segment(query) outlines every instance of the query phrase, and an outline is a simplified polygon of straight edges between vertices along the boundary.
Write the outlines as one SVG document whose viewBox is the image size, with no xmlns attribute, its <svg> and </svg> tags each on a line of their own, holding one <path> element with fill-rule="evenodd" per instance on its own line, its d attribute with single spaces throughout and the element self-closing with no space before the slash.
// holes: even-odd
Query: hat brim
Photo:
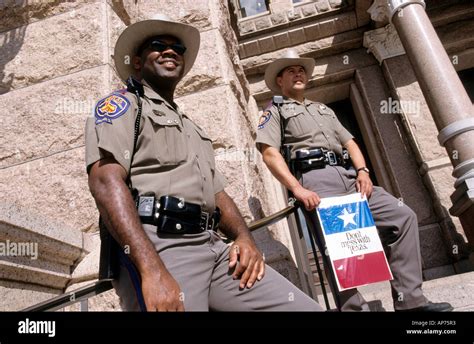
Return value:
<svg viewBox="0 0 474 344">
<path fill-rule="evenodd" d="M 180 23 L 154 19 L 150 19 L 132 24 L 124 30 L 117 40 L 114 51 L 114 60 L 117 72 L 120 78 L 125 81 L 131 75 L 135 75 L 137 71 L 133 68 L 132 59 L 136 54 L 139 47 L 144 41 L 154 36 L 165 35 L 169 35 L 175 37 L 180 40 L 182 44 L 186 47 L 186 51 L 183 56 L 184 57 L 185 65 L 183 76 L 187 74 L 193 65 L 198 54 L 200 43 L 200 33 L 195 27 L 185 24 Z"/>
<path fill-rule="evenodd" d="M 281 93 L 281 89 L 276 82 L 276 78 L 279 72 L 284 69 L 290 66 L 298 66 L 300 65 L 304 67 L 308 80 L 311 78 L 315 65 L 314 59 L 310 58 L 280 58 L 271 63 L 266 69 L 264 78 L 266 84 L 269 89 L 276 93 Z"/>
</svg>

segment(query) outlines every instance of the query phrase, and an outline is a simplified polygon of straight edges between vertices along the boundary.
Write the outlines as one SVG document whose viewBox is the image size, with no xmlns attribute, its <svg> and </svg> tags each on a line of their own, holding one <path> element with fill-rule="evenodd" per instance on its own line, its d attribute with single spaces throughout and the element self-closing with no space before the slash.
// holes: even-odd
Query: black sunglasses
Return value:
<svg viewBox="0 0 474 344">
<path fill-rule="evenodd" d="M 167 44 L 157 40 L 150 43 L 150 46 L 153 51 L 162 52 L 170 48 L 179 55 L 183 55 L 186 51 L 186 47 L 182 44 L 178 43 L 172 44 Z"/>
</svg>

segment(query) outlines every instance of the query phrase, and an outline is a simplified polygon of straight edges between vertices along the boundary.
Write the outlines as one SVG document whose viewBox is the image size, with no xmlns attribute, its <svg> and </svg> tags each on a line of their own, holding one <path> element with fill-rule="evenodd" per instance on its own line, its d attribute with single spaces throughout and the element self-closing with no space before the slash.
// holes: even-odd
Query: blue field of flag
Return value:
<svg viewBox="0 0 474 344">
<path fill-rule="evenodd" d="M 328 235 L 348 231 L 360 228 L 373 227 L 375 224 L 369 209 L 368 202 L 365 200 L 361 200 L 360 202 L 356 202 L 339 205 L 333 205 L 326 208 L 319 208 L 318 210 L 323 228 L 326 235 Z"/>
</svg>

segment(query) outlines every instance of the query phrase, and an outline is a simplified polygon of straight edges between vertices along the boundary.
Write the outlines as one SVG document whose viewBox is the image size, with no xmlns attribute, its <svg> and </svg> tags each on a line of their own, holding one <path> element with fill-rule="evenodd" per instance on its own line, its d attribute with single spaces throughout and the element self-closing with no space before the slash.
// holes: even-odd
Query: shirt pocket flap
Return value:
<svg viewBox="0 0 474 344">
<path fill-rule="evenodd" d="M 318 110 L 318 112 L 322 115 L 334 116 L 334 112 L 329 108 L 327 107 L 321 108 L 323 107 L 319 107 Z"/>
<path fill-rule="evenodd" d="M 282 111 L 281 115 L 287 120 L 294 117 L 304 114 L 302 111 Z"/>
<path fill-rule="evenodd" d="M 154 123 L 161 126 L 174 126 L 181 127 L 180 122 L 179 120 L 166 115 L 162 113 L 157 111 L 153 111 L 155 115 L 154 116 L 150 116 L 150 120 Z"/>
</svg>

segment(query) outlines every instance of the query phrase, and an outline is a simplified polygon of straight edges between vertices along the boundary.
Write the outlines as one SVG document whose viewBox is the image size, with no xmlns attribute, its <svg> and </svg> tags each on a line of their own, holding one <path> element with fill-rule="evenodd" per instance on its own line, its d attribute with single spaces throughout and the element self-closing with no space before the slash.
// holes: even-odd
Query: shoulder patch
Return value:
<svg viewBox="0 0 474 344">
<path fill-rule="evenodd" d="M 130 105 L 130 101 L 125 97 L 121 94 L 117 93 L 112 93 L 112 94 L 100 100 L 97 104 L 94 111 L 96 120 L 95 123 L 98 124 L 105 122 L 111 124 L 113 120 L 123 115 L 128 109 Z"/>
<path fill-rule="evenodd" d="M 264 111 L 259 120 L 258 127 L 258 129 L 263 129 L 266 123 L 270 120 L 271 116 L 271 111 L 267 110 L 265 111 Z"/>
</svg>

